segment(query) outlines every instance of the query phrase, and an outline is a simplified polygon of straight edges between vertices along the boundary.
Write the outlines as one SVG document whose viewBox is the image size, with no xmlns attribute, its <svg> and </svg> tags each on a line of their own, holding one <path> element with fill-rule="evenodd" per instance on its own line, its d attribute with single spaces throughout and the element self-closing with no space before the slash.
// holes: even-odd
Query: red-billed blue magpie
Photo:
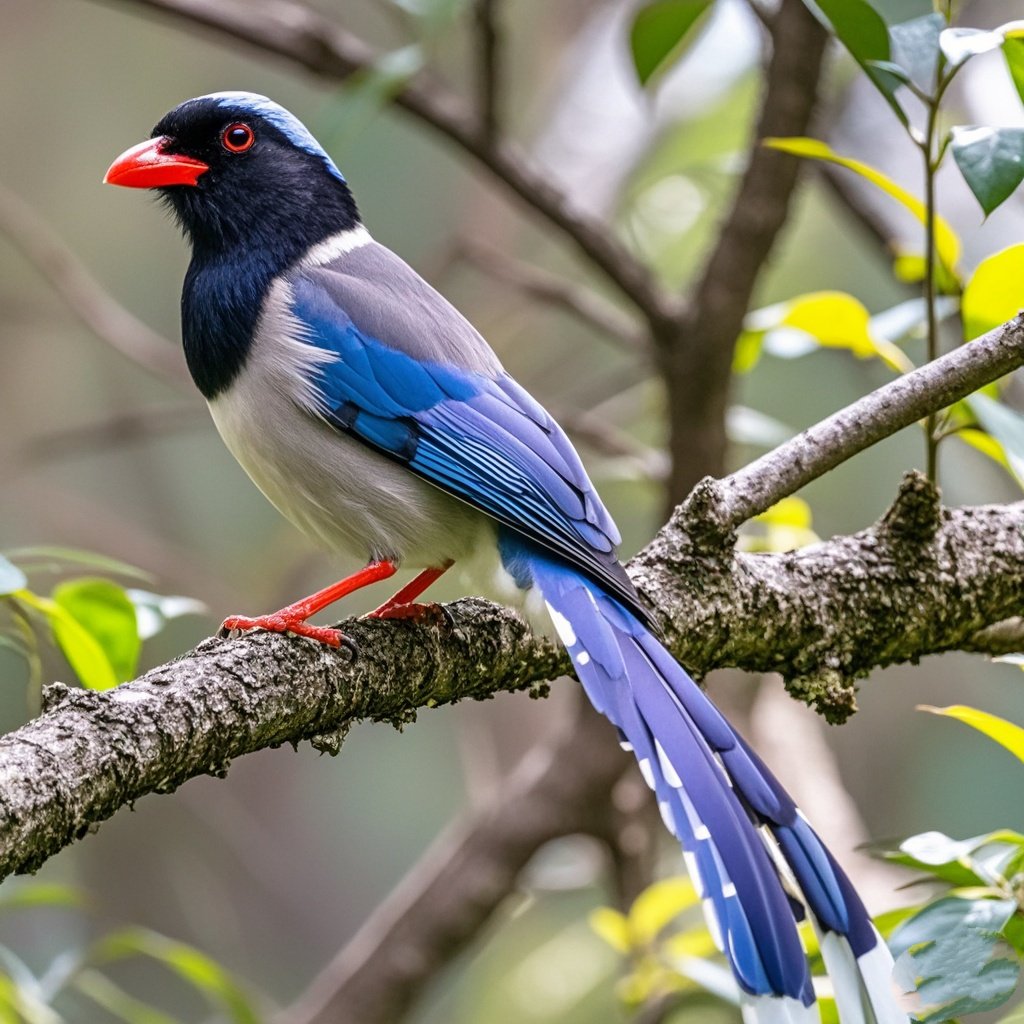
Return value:
<svg viewBox="0 0 1024 1024">
<path fill-rule="evenodd" d="M 566 435 L 538 403 L 507 374 L 483 338 L 454 307 L 364 228 L 345 177 L 297 118 L 263 96 L 230 91 L 188 100 L 166 115 L 145 142 L 117 157 L 104 179 L 111 184 L 156 189 L 178 218 L 193 250 L 182 294 L 183 340 L 188 366 L 228 447 L 263 493 L 293 523 L 327 548 L 368 559 L 362 572 L 271 615 L 225 619 L 225 628 L 287 631 L 337 646 L 339 632 L 307 623 L 308 617 L 349 592 L 393 574 L 399 565 L 421 569 L 418 577 L 371 615 L 387 618 L 418 615 L 415 599 L 455 562 L 468 564 L 493 594 L 542 601 L 592 703 L 614 723 L 656 795 L 666 825 L 680 840 L 712 929 L 741 989 L 747 1021 L 817 1022 L 814 989 L 796 925 L 807 909 L 818 933 L 843 1024 L 905 1023 L 890 980 L 892 961 L 850 882 L 779 783 L 651 632 L 649 615 L 615 554 L 620 537 Z"/>
</svg>

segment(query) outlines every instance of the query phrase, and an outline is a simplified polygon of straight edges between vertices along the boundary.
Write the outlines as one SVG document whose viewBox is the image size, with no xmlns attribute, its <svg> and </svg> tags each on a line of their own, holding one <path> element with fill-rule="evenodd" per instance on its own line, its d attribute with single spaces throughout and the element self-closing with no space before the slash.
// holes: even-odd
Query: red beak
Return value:
<svg viewBox="0 0 1024 1024">
<path fill-rule="evenodd" d="M 209 170 L 209 166 L 201 161 L 181 154 L 165 153 L 162 148 L 169 142 L 166 137 L 161 136 L 139 144 L 122 153 L 111 165 L 104 176 L 103 183 L 135 188 L 148 188 L 181 185 L 195 186 L 200 176 Z"/>
</svg>

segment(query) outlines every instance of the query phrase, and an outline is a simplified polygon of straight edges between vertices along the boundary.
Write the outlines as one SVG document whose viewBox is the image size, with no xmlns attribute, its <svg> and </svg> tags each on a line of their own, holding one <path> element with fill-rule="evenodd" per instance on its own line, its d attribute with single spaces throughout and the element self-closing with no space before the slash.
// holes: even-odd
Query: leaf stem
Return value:
<svg viewBox="0 0 1024 1024">
<path fill-rule="evenodd" d="M 918 144 L 924 160 L 925 242 L 924 294 L 926 309 L 927 341 L 927 356 L 929 363 L 939 357 L 939 327 L 936 303 L 937 295 L 936 278 L 937 262 L 936 239 L 936 176 L 945 152 L 945 145 L 936 152 L 936 136 L 939 120 L 938 116 L 942 98 L 956 72 L 955 66 L 944 76 L 941 62 L 937 72 L 937 85 L 934 96 L 927 101 L 927 117 L 924 136 Z M 938 446 L 941 439 L 937 431 L 937 413 L 932 413 L 927 418 L 925 427 L 926 443 L 926 470 L 929 481 L 938 485 Z"/>
</svg>

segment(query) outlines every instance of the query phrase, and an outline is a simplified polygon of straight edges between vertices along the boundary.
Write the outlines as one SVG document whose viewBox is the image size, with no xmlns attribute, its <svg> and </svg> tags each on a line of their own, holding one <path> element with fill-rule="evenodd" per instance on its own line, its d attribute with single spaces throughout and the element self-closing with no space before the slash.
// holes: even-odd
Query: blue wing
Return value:
<svg viewBox="0 0 1024 1024">
<path fill-rule="evenodd" d="M 381 325 L 379 307 L 377 332 L 390 334 L 386 342 L 372 336 L 354 318 L 335 274 L 334 287 L 326 287 L 323 275 L 298 274 L 292 279 L 293 311 L 305 328 L 305 340 L 336 357 L 320 366 L 316 382 L 323 401 L 322 413 L 333 425 L 403 464 L 426 480 L 487 513 L 503 525 L 551 550 L 600 582 L 646 619 L 647 615 L 615 554 L 620 535 L 593 487 L 573 447 L 557 423 L 500 367 L 492 373 L 427 358 L 424 339 L 395 337 L 395 323 Z M 395 320 L 406 331 L 414 328 L 407 314 Z M 434 318 L 430 330 L 444 330 Z"/>
</svg>

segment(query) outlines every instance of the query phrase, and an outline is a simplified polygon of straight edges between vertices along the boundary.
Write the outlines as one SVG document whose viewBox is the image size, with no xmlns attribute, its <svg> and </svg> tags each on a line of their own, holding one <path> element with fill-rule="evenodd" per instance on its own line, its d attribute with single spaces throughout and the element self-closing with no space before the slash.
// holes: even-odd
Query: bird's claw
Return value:
<svg viewBox="0 0 1024 1024">
<path fill-rule="evenodd" d="M 240 636 L 243 632 L 258 628 L 277 633 L 287 633 L 312 639 L 331 647 L 338 648 L 345 646 L 352 652 L 353 656 L 357 653 L 356 645 L 337 629 L 313 625 L 301 619 L 287 617 L 280 614 L 272 614 L 264 616 L 250 617 L 237 615 L 228 617 L 223 621 L 218 636 L 232 638 Z"/>
</svg>

